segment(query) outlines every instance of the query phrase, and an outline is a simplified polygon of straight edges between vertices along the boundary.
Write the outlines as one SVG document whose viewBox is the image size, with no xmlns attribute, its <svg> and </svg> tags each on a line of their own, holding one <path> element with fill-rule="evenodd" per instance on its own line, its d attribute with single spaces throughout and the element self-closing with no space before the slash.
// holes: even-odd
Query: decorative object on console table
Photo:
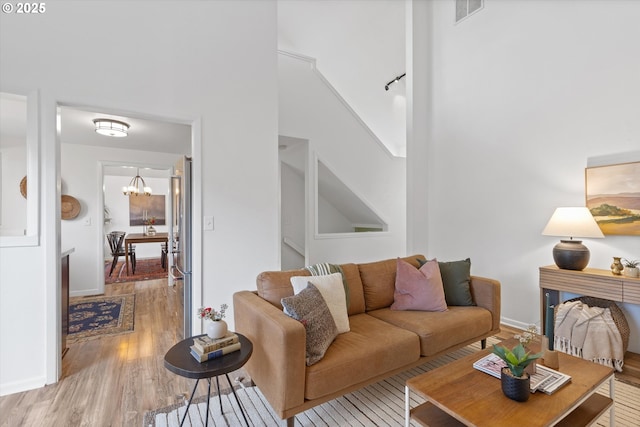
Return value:
<svg viewBox="0 0 640 427">
<path fill-rule="evenodd" d="M 611 270 L 614 275 L 621 275 L 624 268 L 621 261 L 621 257 L 613 257 L 613 262 L 610 267 L 611 267 Z"/>
<path fill-rule="evenodd" d="M 624 259 L 623 262 L 624 268 L 623 272 L 625 276 L 633 278 L 638 278 L 640 275 L 640 270 L 637 265 L 640 265 L 640 261 L 636 260 L 632 260 Z"/>
<path fill-rule="evenodd" d="M 507 367 L 503 368 L 501 372 L 501 382 L 502 390 L 506 397 L 519 402 L 523 402 L 529 399 L 530 391 L 530 375 L 524 371 L 529 364 L 541 357 L 542 353 L 532 354 L 526 351 L 521 342 L 512 349 L 509 349 L 503 346 L 497 345 L 493 345 L 493 353 L 500 357 L 506 363 Z"/>
<path fill-rule="evenodd" d="M 542 235 L 565 237 L 569 237 L 569 240 L 563 239 L 553 248 L 553 255 L 554 261 L 559 268 L 571 270 L 583 270 L 588 264 L 590 257 L 589 249 L 579 240 L 573 240 L 574 237 L 601 238 L 605 238 L 592 215 L 586 207 L 558 207 L 543 230 Z"/>
</svg>

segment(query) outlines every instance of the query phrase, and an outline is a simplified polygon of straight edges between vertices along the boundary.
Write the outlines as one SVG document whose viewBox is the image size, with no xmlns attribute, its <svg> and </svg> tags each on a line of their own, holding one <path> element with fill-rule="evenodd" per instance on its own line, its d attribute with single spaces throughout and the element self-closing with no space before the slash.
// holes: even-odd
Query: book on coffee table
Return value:
<svg viewBox="0 0 640 427">
<path fill-rule="evenodd" d="M 570 376 L 559 372 L 545 366 L 537 364 L 535 374 L 530 375 L 530 388 L 531 394 L 538 390 L 547 394 L 551 394 L 562 386 L 572 380 Z M 502 368 L 508 366 L 500 357 L 493 353 L 491 353 L 473 363 L 473 367 L 478 370 L 493 376 L 498 379 L 501 378 L 501 372 Z"/>
</svg>

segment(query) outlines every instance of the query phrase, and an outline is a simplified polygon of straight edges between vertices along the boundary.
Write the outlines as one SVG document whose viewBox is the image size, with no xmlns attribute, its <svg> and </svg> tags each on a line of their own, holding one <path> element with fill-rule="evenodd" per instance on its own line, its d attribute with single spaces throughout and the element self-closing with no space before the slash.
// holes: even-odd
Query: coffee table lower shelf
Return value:
<svg viewBox="0 0 640 427">
<path fill-rule="evenodd" d="M 594 393 L 581 404 L 555 425 L 557 426 L 568 427 L 589 426 L 609 409 L 613 404 L 613 400 L 608 397 Z M 465 424 L 442 410 L 430 402 L 426 402 L 410 410 L 410 415 L 411 419 L 416 421 L 419 425 L 427 427 L 456 427 L 465 426 Z"/>
</svg>

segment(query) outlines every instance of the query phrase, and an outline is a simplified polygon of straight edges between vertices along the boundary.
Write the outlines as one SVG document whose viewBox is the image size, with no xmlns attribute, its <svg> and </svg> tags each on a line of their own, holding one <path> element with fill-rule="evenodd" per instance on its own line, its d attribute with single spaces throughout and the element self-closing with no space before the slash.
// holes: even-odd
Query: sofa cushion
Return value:
<svg viewBox="0 0 640 427">
<path fill-rule="evenodd" d="M 316 276 L 293 276 L 290 280 L 294 290 L 294 294 L 298 294 L 307 287 L 308 283 L 312 283 L 320 292 L 329 309 L 337 327 L 338 333 L 344 333 L 349 331 L 349 322 L 346 303 L 346 298 L 342 274 L 338 272 L 332 274 Z"/>
<path fill-rule="evenodd" d="M 352 263 L 347 264 L 341 264 L 342 270 L 346 281 L 349 287 L 349 303 L 348 312 L 349 316 L 364 313 L 365 311 L 365 306 L 363 288 L 359 270 L 357 265 Z"/>
<path fill-rule="evenodd" d="M 439 266 L 442 277 L 447 305 L 452 306 L 468 306 L 475 305 L 470 292 L 470 268 L 471 264 L 469 258 L 464 260 L 448 262 L 439 262 Z"/>
<path fill-rule="evenodd" d="M 310 276 L 309 270 L 303 269 L 298 270 L 276 271 L 261 272 L 256 278 L 258 296 L 268 301 L 281 310 L 283 308 L 281 304 L 281 299 L 290 296 L 294 294 L 290 279 L 292 276 Z M 349 301 L 348 314 L 351 315 L 365 313 L 365 306 L 363 288 L 359 270 L 356 264 L 341 264 L 345 279 L 349 287 Z"/>
<path fill-rule="evenodd" d="M 358 267 L 363 287 L 366 311 L 378 309 L 391 306 L 394 301 L 395 282 L 396 272 L 396 259 L 390 259 L 371 263 L 358 264 Z M 414 256 L 400 258 L 418 269 L 419 265 L 417 259 L 426 259 L 421 255 L 412 255 Z"/>
<path fill-rule="evenodd" d="M 462 343 L 473 340 L 492 330 L 492 315 L 490 311 L 481 307 L 471 306 L 460 307 L 456 306 L 450 306 L 447 312 L 407 311 L 393 311 L 388 308 L 367 312 L 371 316 L 415 333 L 420 337 L 421 356 L 430 356 Z"/>
<path fill-rule="evenodd" d="M 338 331 L 328 306 L 318 288 L 309 282 L 306 287 L 297 294 L 293 296 L 283 298 L 281 302 L 287 315 L 299 321 L 305 326 L 306 336 L 306 363 L 309 367 L 322 359 L 327 349 L 338 334 Z"/>
<path fill-rule="evenodd" d="M 445 299 L 442 281 L 437 261 L 433 260 L 427 262 L 417 269 L 405 261 L 398 259 L 395 286 L 394 301 L 390 308 L 396 310 L 446 311 L 447 307 Z"/>
<path fill-rule="evenodd" d="M 315 399 L 329 394 L 414 362 L 419 359 L 419 340 L 416 334 L 399 328 L 365 314 L 350 316 L 350 332 L 338 335 L 326 352 L 324 359 L 306 369 L 305 392 L 305 399 Z"/>
<path fill-rule="evenodd" d="M 283 307 L 281 303 L 282 298 L 288 297 L 294 295 L 293 288 L 290 282 L 290 278 L 294 276 L 310 276 L 310 273 L 304 269 L 299 270 L 277 271 L 269 271 L 260 273 L 256 278 L 258 296 L 268 301 L 272 304 L 282 310 Z"/>
</svg>

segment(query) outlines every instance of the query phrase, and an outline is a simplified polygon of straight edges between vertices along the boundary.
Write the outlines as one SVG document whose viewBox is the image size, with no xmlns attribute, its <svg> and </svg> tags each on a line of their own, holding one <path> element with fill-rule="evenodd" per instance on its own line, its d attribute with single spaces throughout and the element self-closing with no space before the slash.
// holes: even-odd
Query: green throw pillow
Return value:
<svg viewBox="0 0 640 427">
<path fill-rule="evenodd" d="M 470 290 L 470 258 L 464 260 L 449 262 L 438 262 L 442 278 L 447 305 L 452 306 L 471 306 L 476 305 L 473 301 Z"/>
</svg>

